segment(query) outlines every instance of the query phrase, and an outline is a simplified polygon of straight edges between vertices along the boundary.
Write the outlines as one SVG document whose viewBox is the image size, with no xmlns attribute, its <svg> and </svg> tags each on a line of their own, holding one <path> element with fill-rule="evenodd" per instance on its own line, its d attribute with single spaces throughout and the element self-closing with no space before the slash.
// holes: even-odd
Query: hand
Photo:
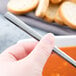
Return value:
<svg viewBox="0 0 76 76">
<path fill-rule="evenodd" d="M 41 40 L 40 42 L 34 41 L 26 41 L 18 43 L 12 46 L 7 49 L 1 54 L 0 55 L 0 76 L 42 76 L 42 71 L 45 64 L 47 60 L 51 53 L 54 46 L 54 39 L 53 35 L 49 33 L 50 34 L 45 35 Z"/>
</svg>

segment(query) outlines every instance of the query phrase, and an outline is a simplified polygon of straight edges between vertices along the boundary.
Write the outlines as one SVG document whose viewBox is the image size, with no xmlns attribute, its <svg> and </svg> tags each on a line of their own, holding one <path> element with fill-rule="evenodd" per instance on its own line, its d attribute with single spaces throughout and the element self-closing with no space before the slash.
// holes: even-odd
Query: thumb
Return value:
<svg viewBox="0 0 76 76">
<path fill-rule="evenodd" d="M 39 64 L 42 69 L 45 64 L 47 60 L 51 53 L 54 46 L 54 35 L 53 35 L 50 33 L 49 33 L 43 37 L 34 49 L 31 53 L 30 56 L 30 58 L 34 60 L 34 62 L 38 64 L 38 66 Z"/>
</svg>

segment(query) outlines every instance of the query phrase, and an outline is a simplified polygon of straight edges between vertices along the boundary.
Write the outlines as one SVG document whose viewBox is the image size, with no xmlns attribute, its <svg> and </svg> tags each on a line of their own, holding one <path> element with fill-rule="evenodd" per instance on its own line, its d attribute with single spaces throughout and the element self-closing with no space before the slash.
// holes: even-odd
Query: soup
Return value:
<svg viewBox="0 0 76 76">
<path fill-rule="evenodd" d="M 55 53 L 52 53 L 48 60 L 47 61 L 44 67 L 43 72 L 43 76 L 76 76 L 76 68 L 74 67 L 65 60 L 59 56 Z M 76 60 L 76 47 L 72 46 L 74 47 L 65 47 L 59 48 L 66 53 L 74 59 Z"/>
</svg>

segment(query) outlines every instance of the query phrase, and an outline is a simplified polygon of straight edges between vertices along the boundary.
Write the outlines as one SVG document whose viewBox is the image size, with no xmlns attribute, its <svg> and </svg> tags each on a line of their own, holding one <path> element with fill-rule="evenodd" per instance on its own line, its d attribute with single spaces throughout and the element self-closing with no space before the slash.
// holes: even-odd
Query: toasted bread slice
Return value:
<svg viewBox="0 0 76 76">
<path fill-rule="evenodd" d="M 58 4 L 62 2 L 62 0 L 49 0 L 54 4 Z"/>
<path fill-rule="evenodd" d="M 49 22 L 53 22 L 55 18 L 56 13 L 59 7 L 59 5 L 51 4 L 51 2 L 45 14 L 44 19 L 45 21 Z"/>
<path fill-rule="evenodd" d="M 71 1 L 69 0 L 62 0 L 62 3 L 67 1 Z"/>
<path fill-rule="evenodd" d="M 64 23 L 59 14 L 59 10 L 58 10 L 55 16 L 55 22 L 61 25 L 64 25 Z"/>
<path fill-rule="evenodd" d="M 24 14 L 33 10 L 36 8 L 39 2 L 39 0 L 10 0 L 8 3 L 7 7 L 9 11 L 15 14 Z"/>
<path fill-rule="evenodd" d="M 76 4 L 69 1 L 65 2 L 64 2 L 59 9 L 60 16 L 65 24 L 71 28 L 74 29 L 76 29 Z"/>
<path fill-rule="evenodd" d="M 49 0 L 40 0 L 39 3 L 38 7 L 35 13 L 36 16 L 42 18 L 43 18 L 47 9 L 49 5 Z"/>
<path fill-rule="evenodd" d="M 71 1 L 75 3 L 76 3 L 76 0 L 69 0 Z"/>
</svg>

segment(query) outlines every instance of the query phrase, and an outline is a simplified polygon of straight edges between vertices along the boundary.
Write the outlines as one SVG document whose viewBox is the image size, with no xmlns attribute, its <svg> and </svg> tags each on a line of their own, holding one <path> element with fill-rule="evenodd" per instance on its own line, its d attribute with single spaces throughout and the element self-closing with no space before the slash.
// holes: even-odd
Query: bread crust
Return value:
<svg viewBox="0 0 76 76">
<path fill-rule="evenodd" d="M 54 21 L 52 18 L 47 15 L 45 15 L 43 19 L 47 22 L 49 23 Z"/>
<path fill-rule="evenodd" d="M 63 26 L 64 24 L 64 23 L 59 14 L 59 8 L 55 16 L 55 19 L 54 19 L 56 23 L 57 23 Z"/>
<path fill-rule="evenodd" d="M 57 4 L 58 4 L 62 2 L 62 0 L 49 0 L 52 2 L 50 3 Z"/>
<path fill-rule="evenodd" d="M 31 4 L 30 6 L 31 7 L 27 6 L 28 8 L 26 8 L 26 5 L 23 7 L 24 9 L 18 9 L 18 6 L 17 7 L 18 10 L 15 10 L 17 9 L 10 7 L 12 6 L 11 3 L 12 5 L 12 1 L 9 1 L 7 6 L 8 10 L 9 11 L 15 14 L 19 14 L 18 15 L 27 13 L 35 9 L 37 6 L 39 2 L 39 0 L 33 0 L 35 1 L 34 6 L 32 3 L 34 2 L 31 1 L 32 6 Z M 22 3 L 26 3 L 26 0 L 21 0 L 25 2 Z M 15 0 L 13 2 L 14 4 L 15 2 Z M 17 1 L 16 0 L 16 2 L 17 2 Z M 21 5 L 21 7 L 22 7 L 22 6 Z"/>
<path fill-rule="evenodd" d="M 8 12 L 9 10 L 10 12 L 15 14 L 18 15 L 25 14 L 29 12 L 30 12 L 35 9 L 36 6 L 34 6 L 34 7 L 27 10 L 21 11 L 17 11 L 10 8 L 8 8 Z"/>
<path fill-rule="evenodd" d="M 76 3 L 76 0 L 69 0 L 71 1 L 75 3 Z"/>
<path fill-rule="evenodd" d="M 69 2 L 69 1 L 64 2 L 59 9 L 60 16 L 62 19 L 63 21 L 69 27 L 73 29 L 76 29 L 76 24 L 71 23 L 70 20 L 68 21 L 67 17 L 65 17 L 62 9 L 63 8 L 66 2 Z M 69 8 L 70 12 L 72 12 Z M 71 3 L 71 2 L 70 2 Z M 66 12 L 67 13 L 67 12 Z M 73 17 L 72 17 L 73 18 Z"/>
</svg>

